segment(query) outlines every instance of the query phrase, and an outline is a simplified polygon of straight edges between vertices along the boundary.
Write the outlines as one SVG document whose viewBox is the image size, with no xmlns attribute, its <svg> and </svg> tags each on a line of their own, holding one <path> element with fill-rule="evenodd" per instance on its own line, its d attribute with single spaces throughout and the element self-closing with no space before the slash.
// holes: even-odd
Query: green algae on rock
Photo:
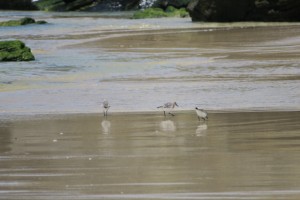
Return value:
<svg viewBox="0 0 300 200">
<path fill-rule="evenodd" d="M 66 3 L 62 0 L 39 0 L 41 1 L 34 2 L 35 6 L 40 10 L 47 11 L 65 11 Z"/>
<path fill-rule="evenodd" d="M 133 19 L 138 19 L 149 18 L 153 18 L 168 17 L 168 16 L 166 12 L 165 13 L 163 9 L 159 8 L 150 8 L 142 10 L 141 10 L 134 13 L 133 15 Z"/>
<path fill-rule="evenodd" d="M 160 8 L 149 8 L 142 10 L 138 11 L 134 13 L 132 18 L 135 19 L 152 18 L 170 17 L 184 17 L 188 16 L 188 12 L 183 8 L 179 9 L 177 9 L 172 6 L 169 6 L 164 10 Z"/>
<path fill-rule="evenodd" d="M 31 52 L 31 49 L 25 45 L 22 41 L 16 40 L 13 40 L 9 41 L 0 41 L 0 62 L 7 61 L 28 61 L 35 60 L 34 56 Z"/>
<path fill-rule="evenodd" d="M 48 22 L 44 21 L 35 21 L 33 18 L 25 17 L 23 18 L 22 18 L 18 20 L 12 20 L 1 22 L 0 21 L 0 26 L 19 26 L 31 24 L 44 24 Z"/>
</svg>

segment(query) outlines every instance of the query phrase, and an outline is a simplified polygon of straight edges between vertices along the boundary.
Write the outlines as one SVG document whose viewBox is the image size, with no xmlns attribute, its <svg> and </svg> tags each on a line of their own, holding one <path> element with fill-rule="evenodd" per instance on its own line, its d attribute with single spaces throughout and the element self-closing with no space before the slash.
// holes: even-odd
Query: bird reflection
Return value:
<svg viewBox="0 0 300 200">
<path fill-rule="evenodd" d="M 109 134 L 110 133 L 111 125 L 110 121 L 107 120 L 103 120 L 101 123 L 103 134 Z"/>
<path fill-rule="evenodd" d="M 165 121 L 161 121 L 160 126 L 161 131 L 166 132 L 174 132 L 176 131 L 176 127 L 173 121 L 169 120 L 163 120 Z"/>
<path fill-rule="evenodd" d="M 196 136 L 205 136 L 207 131 L 208 126 L 205 124 L 201 124 L 197 127 L 196 132 Z"/>
</svg>

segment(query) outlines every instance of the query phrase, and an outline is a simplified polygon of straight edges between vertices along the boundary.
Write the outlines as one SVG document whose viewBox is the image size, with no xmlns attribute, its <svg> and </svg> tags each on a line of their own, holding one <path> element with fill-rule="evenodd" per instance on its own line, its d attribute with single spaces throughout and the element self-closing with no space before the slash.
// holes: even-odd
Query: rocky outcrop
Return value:
<svg viewBox="0 0 300 200">
<path fill-rule="evenodd" d="M 172 6 L 178 9 L 186 7 L 193 21 L 214 21 L 221 22 L 244 21 L 300 21 L 300 0 L 40 0 L 34 3 L 38 9 L 48 11 L 121 11 L 152 7 L 166 10 L 167 7 Z M 13 9 L 31 7 L 31 0 L 11 0 L 7 1 L 0 1 L 0 9 L 15 8 Z"/>
<path fill-rule="evenodd" d="M 137 9 L 139 5 L 140 0 L 40 0 L 37 2 L 35 2 L 35 4 L 40 10 L 53 11 L 122 11 L 126 10 Z"/>
<path fill-rule="evenodd" d="M 188 4 L 191 0 L 157 0 L 153 3 L 152 7 L 158 7 L 164 9 L 166 9 L 168 6 L 172 6 L 176 8 L 186 8 Z"/>
<path fill-rule="evenodd" d="M 255 0 L 254 3 L 254 11 L 250 17 L 251 18 L 255 20 L 276 21 L 300 21 L 300 1 L 298 0 Z"/>
<path fill-rule="evenodd" d="M 242 21 L 247 17 L 248 11 L 252 7 L 251 5 L 251 1 L 253 0 L 225 0 L 227 1 L 221 0 L 192 0 L 189 4 L 187 8 L 193 21 Z"/>
<path fill-rule="evenodd" d="M 191 0 L 187 7 L 187 9 L 193 21 L 216 21 L 220 22 L 243 21 L 300 21 L 300 0 L 225 0 Z"/>
<path fill-rule="evenodd" d="M 36 10 L 36 8 L 32 2 L 31 0 L 0 0 L 0 10 Z"/>
<path fill-rule="evenodd" d="M 47 11 L 66 11 L 66 7 L 67 3 L 62 0 L 40 0 L 36 2 L 34 2 L 34 3 L 36 7 L 40 10 Z"/>
<path fill-rule="evenodd" d="M 149 0 L 40 0 L 34 4 L 41 10 L 52 11 L 117 11 L 136 10 L 142 8 L 146 8 L 150 7 L 161 8 L 164 10 L 169 6 L 172 6 L 176 8 L 185 8 L 191 0 L 155 0 L 157 1 Z M 150 6 L 143 7 L 143 2 Z"/>
<path fill-rule="evenodd" d="M 140 0 L 97 0 L 94 4 L 94 5 L 90 7 L 87 11 L 97 11 L 101 10 L 108 11 L 126 11 L 131 10 L 138 9 Z"/>
<path fill-rule="evenodd" d="M 44 24 L 48 22 L 44 21 L 36 21 L 32 18 L 27 17 L 23 18 L 22 18 L 18 20 L 12 20 L 1 22 L 0 21 L 0 26 L 19 26 L 31 24 Z"/>
<path fill-rule="evenodd" d="M 152 18 L 171 17 L 187 17 L 188 15 L 187 11 L 183 8 L 178 9 L 172 6 L 169 6 L 164 10 L 160 8 L 148 8 L 141 10 L 135 12 L 132 18 L 135 19 Z"/>
<path fill-rule="evenodd" d="M 36 60 L 31 52 L 30 48 L 26 47 L 24 43 L 18 40 L 14 40 L 12 41 L 0 41 L 0 62 L 7 61 L 27 61 Z"/>
<path fill-rule="evenodd" d="M 148 0 L 40 0 L 34 4 L 41 10 L 52 11 L 117 11 L 136 10 L 142 7 L 142 2 L 146 2 Z M 164 11 L 168 6 L 172 6 L 176 8 L 185 8 L 191 0 L 158 0 L 154 1 L 150 0 L 148 1 L 153 3 L 151 3 L 151 7 L 162 8 Z"/>
</svg>

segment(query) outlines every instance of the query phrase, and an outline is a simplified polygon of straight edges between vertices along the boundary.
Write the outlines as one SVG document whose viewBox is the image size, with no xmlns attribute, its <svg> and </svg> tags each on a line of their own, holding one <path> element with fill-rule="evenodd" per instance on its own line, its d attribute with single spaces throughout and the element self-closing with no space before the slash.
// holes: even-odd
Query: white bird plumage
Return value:
<svg viewBox="0 0 300 200">
<path fill-rule="evenodd" d="M 161 106 L 156 107 L 159 108 L 163 109 L 164 112 L 164 116 L 166 116 L 166 112 L 171 115 L 174 116 L 173 112 L 172 114 L 171 111 L 172 110 L 175 108 L 176 105 L 178 108 L 178 104 L 175 102 L 168 102 L 163 105 Z"/>
<path fill-rule="evenodd" d="M 204 120 L 208 120 L 208 114 L 205 110 L 201 109 L 200 109 L 197 107 L 195 107 L 196 111 L 199 121 L 202 119 Z"/>
</svg>

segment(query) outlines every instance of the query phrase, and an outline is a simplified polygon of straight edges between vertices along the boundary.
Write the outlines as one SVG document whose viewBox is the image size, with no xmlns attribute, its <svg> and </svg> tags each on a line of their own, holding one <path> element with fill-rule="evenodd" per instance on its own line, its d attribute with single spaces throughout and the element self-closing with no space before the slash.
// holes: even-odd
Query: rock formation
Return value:
<svg viewBox="0 0 300 200">
<path fill-rule="evenodd" d="M 214 21 L 221 22 L 244 21 L 300 21 L 300 0 L 225 0 L 191 0 L 187 7 L 187 9 L 193 21 Z"/>
<path fill-rule="evenodd" d="M 0 62 L 7 61 L 27 61 L 36 60 L 31 52 L 30 48 L 26 47 L 24 43 L 18 40 L 13 40 L 11 41 L 0 41 Z"/>
<path fill-rule="evenodd" d="M 35 10 L 36 8 L 32 2 L 31 0 L 0 0 L 0 10 Z"/>
</svg>

